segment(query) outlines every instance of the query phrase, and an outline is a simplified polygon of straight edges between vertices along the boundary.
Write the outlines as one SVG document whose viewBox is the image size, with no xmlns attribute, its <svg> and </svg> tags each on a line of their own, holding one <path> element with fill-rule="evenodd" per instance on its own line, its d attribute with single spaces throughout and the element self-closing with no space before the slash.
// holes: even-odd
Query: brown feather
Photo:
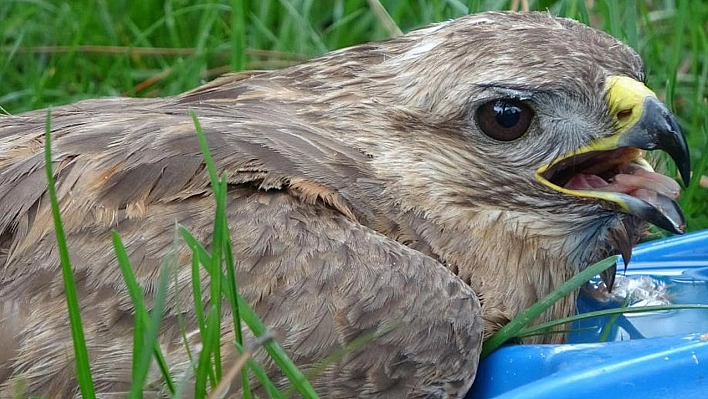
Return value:
<svg viewBox="0 0 708 399">
<path fill-rule="evenodd" d="M 184 316 L 191 330 L 196 328 L 191 302 L 189 253 L 185 245 L 174 246 L 175 223 L 183 224 L 205 243 L 211 239 L 214 200 L 189 111 L 195 111 L 204 130 L 219 173 L 227 177 L 229 186 L 227 214 L 241 291 L 295 362 L 306 369 L 360 337 L 373 336 L 371 342 L 344 355 L 311 380 L 322 396 L 336 398 L 363 397 L 462 397 L 474 379 L 482 339 L 589 263 L 607 254 L 609 231 L 623 225 L 625 216 L 547 189 L 532 178 L 534 168 L 610 130 L 601 82 L 611 73 L 641 78 L 641 62 L 633 51 L 608 36 L 574 22 L 543 14 L 485 13 L 429 27 L 392 40 L 344 49 L 282 71 L 230 75 L 174 98 L 90 100 L 52 109 L 53 160 L 61 210 L 77 282 L 93 372 L 99 392 L 118 396 L 129 389 L 132 345 L 132 305 L 115 260 L 109 232 L 114 229 L 122 235 L 139 281 L 151 302 L 161 261 L 172 253 L 178 255 L 159 341 L 176 376 L 187 375 L 188 361 L 177 318 Z M 44 176 L 43 143 L 45 110 L 0 119 L 0 396 L 15 392 L 67 398 L 77 393 L 62 282 Z M 521 140 L 497 143 L 480 133 L 471 115 L 475 107 L 505 87 L 536 95 L 538 120 Z M 226 364 L 235 360 L 231 321 L 222 324 L 222 344 Z M 544 314 L 544 320 L 573 312 L 575 298 L 566 299 Z M 255 355 L 280 386 L 286 382 L 264 354 Z M 159 373 L 152 369 L 148 391 L 161 392 Z"/>
</svg>

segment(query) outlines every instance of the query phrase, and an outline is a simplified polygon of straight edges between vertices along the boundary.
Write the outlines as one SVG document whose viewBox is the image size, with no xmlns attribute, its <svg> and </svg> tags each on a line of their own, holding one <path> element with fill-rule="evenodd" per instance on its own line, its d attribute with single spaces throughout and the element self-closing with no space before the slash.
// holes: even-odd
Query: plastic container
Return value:
<svg viewBox="0 0 708 399">
<path fill-rule="evenodd" d="M 676 311 L 644 313 L 620 316 L 615 320 L 598 318 L 574 324 L 566 345 L 512 345 L 501 348 L 482 361 L 473 387 L 467 398 L 483 399 L 536 398 L 661 398 L 708 399 L 708 310 L 681 310 Z M 612 307 L 676 303 L 695 303 L 708 304 L 708 230 L 640 244 L 635 248 L 631 263 L 624 276 L 618 276 L 618 285 L 611 295 L 597 295 L 588 290 L 582 291 L 578 301 L 579 312 L 585 312 Z M 624 267 L 620 260 L 618 269 L 621 275 Z M 603 335 L 609 342 L 598 343 Z"/>
</svg>

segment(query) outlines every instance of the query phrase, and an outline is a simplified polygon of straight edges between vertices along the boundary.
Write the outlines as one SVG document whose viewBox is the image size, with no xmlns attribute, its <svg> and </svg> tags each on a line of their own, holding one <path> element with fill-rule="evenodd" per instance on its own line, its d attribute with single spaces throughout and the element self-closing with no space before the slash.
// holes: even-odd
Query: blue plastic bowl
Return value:
<svg viewBox="0 0 708 399">
<path fill-rule="evenodd" d="M 621 316 L 615 320 L 598 318 L 575 323 L 566 345 L 512 345 L 501 348 L 481 362 L 475 382 L 467 398 L 483 399 L 536 398 L 640 398 L 644 399 L 661 398 L 708 399 L 708 310 L 681 310 Z M 647 276 L 664 290 L 671 303 L 697 303 L 708 304 L 708 230 L 641 244 L 635 248 L 631 263 L 626 273 L 627 279 L 639 279 Z M 584 312 L 622 306 L 616 302 L 599 300 L 582 292 L 577 303 L 579 311 Z M 612 342 L 598 343 L 603 334 Z M 620 260 L 617 268 L 621 272 L 624 266 Z"/>
</svg>

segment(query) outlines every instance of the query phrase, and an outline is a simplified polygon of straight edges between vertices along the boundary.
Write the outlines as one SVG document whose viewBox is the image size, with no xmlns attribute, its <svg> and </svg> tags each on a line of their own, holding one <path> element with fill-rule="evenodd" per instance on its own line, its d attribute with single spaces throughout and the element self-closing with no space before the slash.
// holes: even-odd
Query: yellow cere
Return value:
<svg viewBox="0 0 708 399">
<path fill-rule="evenodd" d="M 607 79 L 605 84 L 609 111 L 616 119 L 616 134 L 596 140 L 588 145 L 579 148 L 555 160 L 551 164 L 545 165 L 538 169 L 535 174 L 536 179 L 543 184 L 559 192 L 579 197 L 604 199 L 615 203 L 626 211 L 628 206 L 615 192 L 609 192 L 585 190 L 570 190 L 556 185 L 545 179 L 542 174 L 557 163 L 569 157 L 593 151 L 605 151 L 617 149 L 620 138 L 638 122 L 642 115 L 644 103 L 647 97 L 656 97 L 655 93 L 648 88 L 642 83 L 634 79 L 624 76 L 612 76 Z M 651 170 L 651 166 L 646 161 L 642 162 L 637 160 L 644 169 Z"/>
<path fill-rule="evenodd" d="M 624 76 L 612 76 L 607 79 L 605 84 L 608 95 L 608 105 L 610 113 L 617 118 L 618 128 L 618 135 L 624 133 L 637 123 L 642 114 L 644 101 L 648 97 L 656 97 L 655 93 L 640 82 L 634 79 Z"/>
<path fill-rule="evenodd" d="M 543 173 L 554 164 L 572 156 L 593 151 L 604 151 L 616 149 L 621 136 L 634 126 L 638 122 L 642 115 L 643 111 L 644 102 L 647 97 L 656 97 L 655 93 L 640 82 L 631 78 L 624 76 L 612 76 L 606 79 L 605 85 L 608 93 L 607 98 L 610 114 L 616 117 L 617 130 L 615 134 L 611 136 L 602 138 L 595 141 L 586 146 L 581 147 L 557 159 L 552 163 L 541 168 L 538 172 Z"/>
</svg>

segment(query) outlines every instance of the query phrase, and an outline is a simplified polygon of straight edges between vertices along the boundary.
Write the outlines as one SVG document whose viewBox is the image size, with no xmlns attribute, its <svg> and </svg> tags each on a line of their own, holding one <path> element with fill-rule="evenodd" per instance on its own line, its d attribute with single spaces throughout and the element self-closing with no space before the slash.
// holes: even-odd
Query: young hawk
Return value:
<svg viewBox="0 0 708 399">
<path fill-rule="evenodd" d="M 674 180 L 653 171 L 641 150 L 663 149 L 674 159 L 685 181 L 689 171 L 687 147 L 675 119 L 643 83 L 642 61 L 629 47 L 580 23 L 542 13 L 483 13 L 433 25 L 394 39 L 340 50 L 280 71 L 228 76 L 179 96 L 157 99 L 114 98 L 85 101 L 52 109 L 53 163 L 63 219 L 77 282 L 93 376 L 99 392 L 124 397 L 131 380 L 133 308 L 112 249 L 110 231 L 119 231 L 150 304 L 161 262 L 172 251 L 177 221 L 206 243 L 210 241 L 215 205 L 190 112 L 194 110 L 205 130 L 218 171 L 228 178 L 227 214 L 241 292 L 296 363 L 306 370 L 360 337 L 374 337 L 365 346 L 351 349 L 318 372 L 311 382 L 324 398 L 462 397 L 473 381 L 483 338 L 589 264 L 616 252 L 628 256 L 646 221 L 679 233 L 685 222 L 675 201 L 680 189 Z M 45 178 L 43 146 L 46 110 L 0 118 L 0 379 L 3 392 L 68 397 L 77 393 L 73 352 Z M 191 304 L 190 252 L 181 244 L 175 263 L 159 340 L 175 379 L 191 375 L 178 316 L 183 317 L 193 349 L 198 350 L 194 311 Z M 227 366 L 235 360 L 233 321 L 224 316 L 222 328 L 223 361 Z M 566 316 L 575 310 L 572 296 L 552 307 L 542 319 Z M 263 353 L 258 356 L 278 385 L 286 382 Z M 160 390 L 158 369 L 149 376 Z"/>
</svg>

